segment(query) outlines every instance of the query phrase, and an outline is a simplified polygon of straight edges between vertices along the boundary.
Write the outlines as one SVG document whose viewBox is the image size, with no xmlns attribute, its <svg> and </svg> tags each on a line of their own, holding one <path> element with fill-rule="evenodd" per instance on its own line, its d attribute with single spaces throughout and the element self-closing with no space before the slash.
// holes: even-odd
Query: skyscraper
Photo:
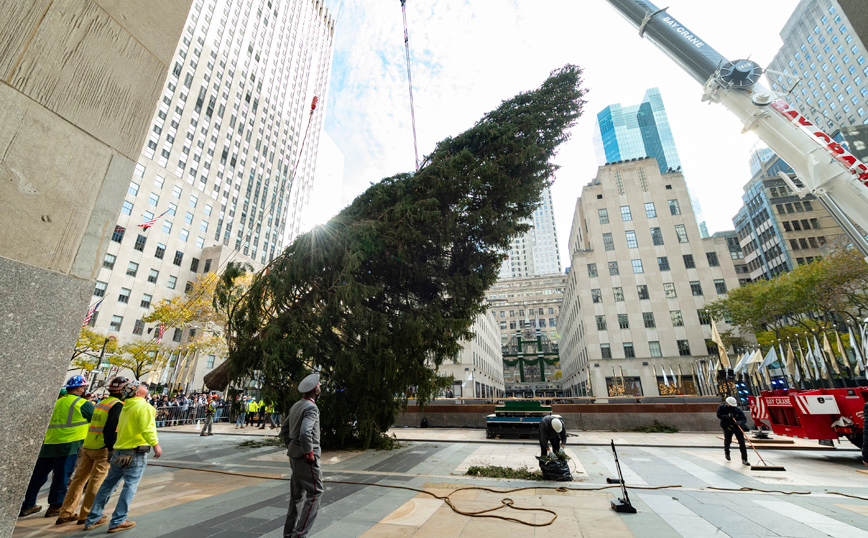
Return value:
<svg viewBox="0 0 868 538">
<path fill-rule="evenodd" d="M 504 261 L 500 269 L 499 278 L 513 278 L 562 273 L 558 247 L 557 233 L 550 188 L 546 188 L 543 192 L 541 202 L 534 212 L 530 222 L 532 227 L 528 232 L 512 241 L 508 254 L 508 259 Z"/>
<path fill-rule="evenodd" d="M 660 92 L 656 87 L 647 90 L 640 104 L 623 107 L 619 104 L 609 105 L 597 114 L 594 138 L 595 151 L 600 165 L 639 158 L 652 157 L 656 159 L 661 174 L 681 169 L 681 164 Z M 698 200 L 691 195 L 691 204 L 695 213 L 702 237 L 709 237 L 708 233 Z"/>
<path fill-rule="evenodd" d="M 772 89 L 782 94 L 790 94 L 787 99 L 794 103 L 804 115 L 822 129 L 833 132 L 847 126 L 868 124 L 868 52 L 864 43 L 854 31 L 854 27 L 837 0 L 802 0 L 780 32 L 784 44 L 769 65 L 767 73 Z"/>
<path fill-rule="evenodd" d="M 301 215 L 311 188 L 331 63 L 334 21 L 322 0 L 196 0 L 188 16 L 160 101 L 156 105 L 150 131 L 128 187 L 112 239 L 98 277 L 93 301 L 104 300 L 91 322 L 97 329 L 118 335 L 122 343 L 146 335 L 142 320 L 156 301 L 190 289 L 198 273 L 220 271 L 227 261 L 243 261 L 261 268 L 300 232 Z M 184 342 L 191 336 L 177 329 L 162 341 Z M 317 110 L 310 110 L 314 95 L 320 100 Z M 144 229 L 141 224 L 154 220 L 153 225 Z"/>
</svg>

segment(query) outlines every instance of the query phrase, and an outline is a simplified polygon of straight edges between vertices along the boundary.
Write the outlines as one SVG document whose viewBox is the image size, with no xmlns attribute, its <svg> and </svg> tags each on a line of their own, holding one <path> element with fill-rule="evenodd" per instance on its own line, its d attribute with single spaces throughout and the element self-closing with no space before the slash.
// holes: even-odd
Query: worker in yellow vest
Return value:
<svg viewBox="0 0 868 538">
<path fill-rule="evenodd" d="M 110 468 L 97 493 L 90 512 L 87 516 L 84 526 L 85 531 L 109 523 L 108 533 L 116 533 L 135 527 L 135 522 L 127 520 L 128 511 L 139 482 L 147 464 L 147 455 L 153 446 L 154 458 L 159 458 L 163 453 L 158 441 L 155 420 L 155 409 L 145 399 L 148 393 L 148 385 L 136 380 L 130 380 L 121 387 L 124 403 L 118 421 L 117 437 L 110 463 Z M 103 514 L 105 506 L 122 478 L 124 483 L 110 521 Z"/>
<path fill-rule="evenodd" d="M 57 520 L 55 524 L 59 525 L 78 520 L 78 524 L 83 524 L 93 504 L 94 498 L 110 467 L 109 461 L 117 436 L 118 421 L 123 405 L 121 389 L 128 379 L 121 375 L 111 380 L 108 386 L 109 396 L 98 402 L 83 445 L 80 450 L 75 470 Z M 81 499 L 81 511 L 76 512 Z"/>
<path fill-rule="evenodd" d="M 43 444 L 36 462 L 19 515 L 23 517 L 40 512 L 43 506 L 35 504 L 39 491 L 46 481 L 49 474 L 53 473 L 48 499 L 49 507 L 45 517 L 55 517 L 59 515 L 67 490 L 69 478 L 75 468 L 78 452 L 87 435 L 89 423 L 94 414 L 94 404 L 83 398 L 87 385 L 86 379 L 80 375 L 70 377 L 64 387 L 68 393 L 56 401 Z"/>
</svg>

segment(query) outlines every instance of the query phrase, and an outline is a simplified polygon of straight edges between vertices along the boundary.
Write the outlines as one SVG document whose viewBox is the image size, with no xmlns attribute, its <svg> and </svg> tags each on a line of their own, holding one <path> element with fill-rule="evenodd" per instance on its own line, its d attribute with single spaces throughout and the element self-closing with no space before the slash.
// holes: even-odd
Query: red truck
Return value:
<svg viewBox="0 0 868 538">
<path fill-rule="evenodd" d="M 763 391 L 759 397 L 749 397 L 751 415 L 757 428 L 767 427 L 776 434 L 807 439 L 832 440 L 845 437 L 856 446 L 861 448 L 865 423 L 863 409 L 868 397 L 868 387 L 798 390 L 779 390 Z"/>
</svg>

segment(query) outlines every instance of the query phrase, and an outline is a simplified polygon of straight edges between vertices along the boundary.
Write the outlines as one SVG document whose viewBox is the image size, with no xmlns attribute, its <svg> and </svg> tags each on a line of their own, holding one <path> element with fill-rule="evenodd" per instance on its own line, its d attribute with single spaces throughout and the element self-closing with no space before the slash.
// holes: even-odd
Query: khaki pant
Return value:
<svg viewBox="0 0 868 538">
<path fill-rule="evenodd" d="M 90 511 L 96 494 L 110 468 L 107 449 L 89 449 L 81 448 L 78 457 L 75 469 L 60 511 L 59 518 L 76 517 L 83 520 Z M 81 510 L 76 514 L 76 510 L 80 500 L 82 501 Z M 87 487 L 82 500 L 82 493 L 85 488 L 87 482 Z"/>
</svg>

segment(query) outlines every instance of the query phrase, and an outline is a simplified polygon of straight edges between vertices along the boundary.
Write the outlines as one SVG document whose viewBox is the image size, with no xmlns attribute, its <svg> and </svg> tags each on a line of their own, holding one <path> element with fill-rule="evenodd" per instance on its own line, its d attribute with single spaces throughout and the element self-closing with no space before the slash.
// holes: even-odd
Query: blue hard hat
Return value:
<svg viewBox="0 0 868 538">
<path fill-rule="evenodd" d="M 73 388 L 87 385 L 86 379 L 81 375 L 74 375 L 68 379 L 64 387 L 67 388 Z"/>
</svg>

